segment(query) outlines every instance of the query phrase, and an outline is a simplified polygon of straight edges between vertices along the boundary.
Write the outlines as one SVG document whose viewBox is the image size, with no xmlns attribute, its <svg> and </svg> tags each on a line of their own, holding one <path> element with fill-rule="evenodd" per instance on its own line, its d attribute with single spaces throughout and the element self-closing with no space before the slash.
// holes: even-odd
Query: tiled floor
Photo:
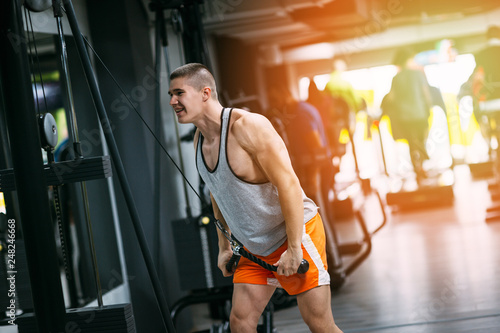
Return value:
<svg viewBox="0 0 500 333">
<path fill-rule="evenodd" d="M 333 293 L 332 304 L 337 324 L 346 332 L 382 332 L 387 333 L 426 332 L 500 332 L 500 223 L 484 223 L 485 210 L 491 202 L 486 181 L 472 181 L 466 167 L 460 166 L 455 169 L 456 183 L 454 187 L 455 201 L 453 206 L 418 211 L 393 213 L 386 227 L 373 237 L 373 248 L 369 257 L 348 279 L 345 285 Z M 297 308 L 290 308 L 274 313 L 275 326 L 278 332 L 310 332 L 301 320 Z"/>
</svg>

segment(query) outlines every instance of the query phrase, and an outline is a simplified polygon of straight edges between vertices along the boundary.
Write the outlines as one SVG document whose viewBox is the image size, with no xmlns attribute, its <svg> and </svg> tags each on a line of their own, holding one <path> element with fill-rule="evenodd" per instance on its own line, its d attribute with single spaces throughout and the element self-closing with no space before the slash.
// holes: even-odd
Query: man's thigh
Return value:
<svg viewBox="0 0 500 333">
<path fill-rule="evenodd" d="M 331 291 L 330 286 L 326 285 L 322 285 L 297 295 L 297 301 L 299 309 L 306 323 L 308 319 L 316 318 L 331 319 L 333 320 L 333 316 L 331 306 Z"/>
<path fill-rule="evenodd" d="M 272 296 L 276 288 L 275 286 L 263 285 L 240 283 L 236 283 L 234 286 L 232 301 L 232 313 L 238 317 L 243 318 L 247 317 L 253 319 L 259 319 L 261 315 Z"/>
</svg>

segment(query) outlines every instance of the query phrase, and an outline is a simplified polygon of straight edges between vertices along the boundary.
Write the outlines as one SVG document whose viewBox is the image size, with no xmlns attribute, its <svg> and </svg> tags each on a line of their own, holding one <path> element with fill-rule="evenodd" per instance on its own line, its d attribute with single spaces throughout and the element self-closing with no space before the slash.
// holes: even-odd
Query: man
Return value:
<svg viewBox="0 0 500 333">
<path fill-rule="evenodd" d="M 393 60 L 393 64 L 398 67 L 398 72 L 393 78 L 390 92 L 384 98 L 382 102 L 382 107 L 383 113 L 388 115 L 391 119 L 394 140 L 406 139 L 408 142 L 411 160 L 418 183 L 427 176 L 422 163 L 429 158 L 426 148 L 426 144 L 429 128 L 428 119 L 430 115 L 430 109 L 433 104 L 431 90 L 423 69 L 415 62 L 414 57 L 415 53 L 413 49 L 407 47 L 403 47 L 396 51 Z"/>
<path fill-rule="evenodd" d="M 331 149 L 334 156 L 334 160 L 337 165 L 340 163 L 340 159 L 346 152 L 346 148 L 345 144 L 338 142 L 343 129 L 347 130 L 352 134 L 355 128 L 356 114 L 361 109 L 363 101 L 361 97 L 350 83 L 342 77 L 347 68 L 346 62 L 342 59 L 338 58 L 334 58 L 332 63 L 333 65 L 333 70 L 323 92 L 328 97 L 326 105 L 322 108 L 318 108 L 323 118 Z"/>
<path fill-rule="evenodd" d="M 345 61 L 339 58 L 335 58 L 333 61 L 333 70 L 327 83 L 325 87 L 325 92 L 329 93 L 331 96 L 339 98 L 343 100 L 347 103 L 348 111 L 354 113 L 360 109 L 361 103 L 361 98 L 349 82 L 342 78 L 342 74 L 347 70 L 347 65 Z"/>
<path fill-rule="evenodd" d="M 279 133 L 283 138 L 291 159 L 292 165 L 306 195 L 318 204 L 321 203 L 317 199 L 318 189 L 320 184 L 318 175 L 322 167 L 325 163 L 331 163 L 331 156 L 322 120 L 320 114 L 314 106 L 306 102 L 296 100 L 284 84 L 280 84 L 271 87 L 268 93 L 270 109 L 267 116 L 273 122 L 274 119 L 280 119 L 283 125 L 283 133 Z"/>
<path fill-rule="evenodd" d="M 249 252 L 277 267 L 277 271 L 273 273 L 245 258 L 241 258 L 233 276 L 234 288 L 230 324 L 232 332 L 255 332 L 261 315 L 277 286 L 282 286 L 290 294 L 296 294 L 299 309 L 304 320 L 312 332 L 341 332 L 334 323 L 331 307 L 331 299 L 326 261 L 324 229 L 315 204 L 306 197 L 293 170 L 285 145 L 271 124 L 264 116 L 239 109 L 226 109 L 218 102 L 215 80 L 207 68 L 200 64 L 187 64 L 175 70 L 170 77 L 170 102 L 180 123 L 192 123 L 198 128 L 195 137 L 196 165 L 201 176 L 210 190 L 215 216 L 229 232 L 245 245 Z M 218 266 L 225 277 L 234 273 L 229 271 L 225 267 L 232 255 L 230 244 L 218 230 L 219 242 Z M 310 267 L 306 274 L 296 274 L 303 257 L 309 261 Z"/>
</svg>

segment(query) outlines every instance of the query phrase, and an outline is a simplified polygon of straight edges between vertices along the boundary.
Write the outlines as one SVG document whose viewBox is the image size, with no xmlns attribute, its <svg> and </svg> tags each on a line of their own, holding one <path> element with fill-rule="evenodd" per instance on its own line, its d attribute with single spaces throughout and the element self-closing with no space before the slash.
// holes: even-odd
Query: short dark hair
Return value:
<svg viewBox="0 0 500 333">
<path fill-rule="evenodd" d="M 406 66 L 406 62 L 410 59 L 414 57 L 416 53 L 413 48 L 409 47 L 403 47 L 399 49 L 398 49 L 395 54 L 392 60 L 392 64 L 397 66 L 404 67 Z"/>
<path fill-rule="evenodd" d="M 188 84 L 196 89 L 201 90 L 205 87 L 209 87 L 212 92 L 212 98 L 217 99 L 217 94 L 216 85 L 214 77 L 210 71 L 205 65 L 198 63 L 189 63 L 174 70 L 170 75 L 170 80 L 173 80 L 177 78 L 187 78 Z"/>
</svg>

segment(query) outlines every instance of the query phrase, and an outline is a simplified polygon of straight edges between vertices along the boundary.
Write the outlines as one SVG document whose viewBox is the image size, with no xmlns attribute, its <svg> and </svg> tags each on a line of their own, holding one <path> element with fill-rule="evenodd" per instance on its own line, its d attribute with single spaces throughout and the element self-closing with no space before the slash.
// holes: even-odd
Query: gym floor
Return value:
<svg viewBox="0 0 500 333">
<path fill-rule="evenodd" d="M 372 237 L 372 251 L 369 256 L 347 279 L 344 285 L 332 293 L 333 314 L 338 325 L 344 332 L 412 333 L 417 332 L 500 332 L 500 222 L 485 223 L 486 210 L 491 204 L 487 180 L 473 180 L 466 165 L 455 166 L 454 202 L 452 206 L 414 211 L 394 211 L 390 213 L 387 225 Z M 296 333 L 309 331 L 295 306 L 274 312 L 274 326 L 277 332 Z M 196 329 L 206 329 L 209 322 L 204 314 L 205 309 L 201 305 L 196 316 Z M 376 218 L 371 219 L 368 211 L 367 224 L 378 223 Z M 343 234 L 347 228 L 343 228 L 340 234 L 351 237 Z"/>
</svg>

